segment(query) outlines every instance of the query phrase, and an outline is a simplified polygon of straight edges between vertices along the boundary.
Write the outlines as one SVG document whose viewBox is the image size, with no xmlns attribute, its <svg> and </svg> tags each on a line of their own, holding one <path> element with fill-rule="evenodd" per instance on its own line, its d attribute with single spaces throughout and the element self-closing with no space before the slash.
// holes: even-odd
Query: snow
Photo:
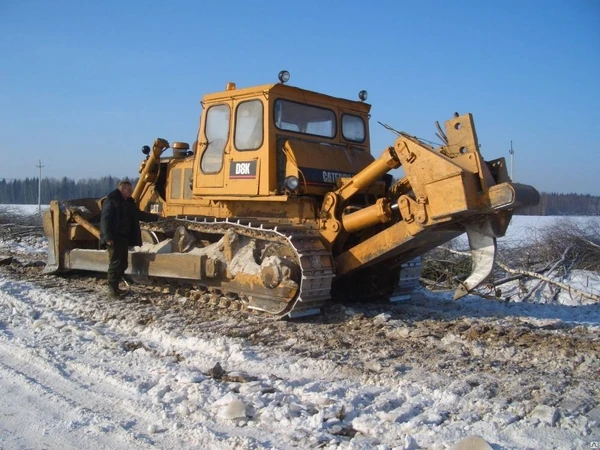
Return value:
<svg viewBox="0 0 600 450">
<path fill-rule="evenodd" d="M 200 320 L 190 321 L 183 313 L 161 309 L 154 301 L 108 300 L 98 285 L 0 268 L 0 447 L 8 449 L 41 448 L 160 449 L 201 448 L 221 449 L 302 448 L 351 449 L 451 449 L 587 448 L 600 440 L 599 357 L 600 307 L 586 299 L 566 297 L 546 302 L 541 295 L 526 302 L 497 302 L 470 295 L 455 303 L 449 293 L 418 292 L 412 299 L 384 309 L 358 305 L 338 306 L 340 314 L 312 322 L 276 322 L 256 316 L 231 317 L 199 314 Z M 0 241 L 0 253 L 39 258 L 46 245 L 41 239 L 18 242 Z M 573 279 L 581 288 L 599 289 L 599 273 L 577 272 Z"/>
<path fill-rule="evenodd" d="M 48 209 L 49 209 L 49 205 L 43 205 L 43 204 L 38 207 L 38 205 L 26 204 L 20 204 L 8 205 L 0 205 L 0 212 L 6 212 L 19 214 L 24 215 L 32 215 L 37 214 L 41 211 L 42 213 Z"/>
</svg>

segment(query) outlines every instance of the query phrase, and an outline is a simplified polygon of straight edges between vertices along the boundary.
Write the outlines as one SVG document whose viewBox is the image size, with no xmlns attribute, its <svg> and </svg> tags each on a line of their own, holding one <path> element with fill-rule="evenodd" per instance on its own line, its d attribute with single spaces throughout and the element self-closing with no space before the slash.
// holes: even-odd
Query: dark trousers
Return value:
<svg viewBox="0 0 600 450">
<path fill-rule="evenodd" d="M 113 241 L 113 245 L 108 247 L 109 261 L 108 271 L 107 274 L 108 284 L 114 286 L 118 286 L 119 282 L 123 276 L 128 266 L 128 244 L 126 239 L 117 239 Z"/>
</svg>

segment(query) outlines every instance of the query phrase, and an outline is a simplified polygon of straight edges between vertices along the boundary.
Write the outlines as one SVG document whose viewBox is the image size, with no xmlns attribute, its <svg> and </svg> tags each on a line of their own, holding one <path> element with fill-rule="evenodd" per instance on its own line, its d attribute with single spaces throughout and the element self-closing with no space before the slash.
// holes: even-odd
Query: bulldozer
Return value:
<svg viewBox="0 0 600 450">
<path fill-rule="evenodd" d="M 160 221 L 142 224 L 143 246 L 130 249 L 128 274 L 142 279 L 168 279 L 190 287 L 198 298 L 211 299 L 280 317 L 293 317 L 317 313 L 333 298 L 375 299 L 395 294 L 403 265 L 466 232 L 472 254 L 472 273 L 460 283 L 454 298 L 463 297 L 482 283 L 493 271 L 497 237 L 504 236 L 515 209 L 537 204 L 540 194 L 530 185 L 512 183 L 503 158 L 485 161 L 481 155 L 472 115 L 455 113 L 443 128 L 436 122 L 441 144 L 434 148 L 429 142 L 399 131 L 394 143 L 375 158 L 370 150 L 370 108 L 363 90 L 356 101 L 331 96 L 289 85 L 289 72 L 281 71 L 277 83 L 245 88 L 227 82 L 225 91 L 204 95 L 197 139 L 193 144 L 156 139 L 151 148 L 146 146 L 133 196 L 140 210 L 160 215 Z M 74 270 L 106 272 L 108 265 L 107 251 L 99 247 L 99 225 L 103 199 L 53 200 L 43 219 L 49 245 L 46 273 L 59 273 Z M 404 173 L 396 179 L 389 173 L 396 169 Z"/>
</svg>

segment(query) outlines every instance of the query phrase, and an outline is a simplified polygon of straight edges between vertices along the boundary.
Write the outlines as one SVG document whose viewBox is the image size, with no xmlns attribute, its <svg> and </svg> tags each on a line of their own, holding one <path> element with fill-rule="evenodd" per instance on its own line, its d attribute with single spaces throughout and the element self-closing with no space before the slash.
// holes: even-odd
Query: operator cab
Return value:
<svg viewBox="0 0 600 450">
<path fill-rule="evenodd" d="M 363 102 L 337 98 L 286 85 L 290 73 L 283 71 L 280 75 L 280 83 L 249 88 L 237 89 L 234 83 L 228 83 L 225 92 L 206 95 L 203 100 L 204 110 L 200 122 L 194 167 L 193 194 L 201 196 L 222 195 L 250 196 L 303 195 L 323 195 L 334 187 L 337 179 L 355 174 L 373 160 L 369 150 L 368 114 L 371 106 Z M 366 100 L 366 92 L 361 90 L 361 98 Z"/>
</svg>

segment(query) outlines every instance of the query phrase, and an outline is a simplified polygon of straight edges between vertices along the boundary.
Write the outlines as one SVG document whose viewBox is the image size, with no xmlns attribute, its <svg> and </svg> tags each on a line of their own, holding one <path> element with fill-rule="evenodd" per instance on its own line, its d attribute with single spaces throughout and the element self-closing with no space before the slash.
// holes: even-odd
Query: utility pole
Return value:
<svg viewBox="0 0 600 450">
<path fill-rule="evenodd" d="M 38 210 L 41 215 L 41 171 L 42 167 L 44 167 L 41 162 L 41 160 L 40 159 L 38 165 L 35 166 L 40 169 L 39 170 L 38 189 Z"/>
<path fill-rule="evenodd" d="M 514 152 L 512 140 L 511 141 L 511 146 L 509 151 L 510 155 L 511 165 L 511 176 L 510 174 L 511 181 L 515 182 L 514 177 Z"/>
</svg>

